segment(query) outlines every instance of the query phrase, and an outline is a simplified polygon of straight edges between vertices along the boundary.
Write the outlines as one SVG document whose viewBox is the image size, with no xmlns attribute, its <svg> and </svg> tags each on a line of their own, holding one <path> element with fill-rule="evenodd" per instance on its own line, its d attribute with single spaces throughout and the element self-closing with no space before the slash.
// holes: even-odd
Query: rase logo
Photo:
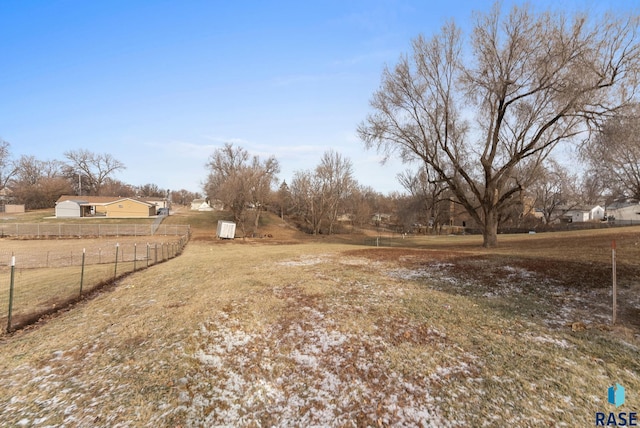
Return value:
<svg viewBox="0 0 640 428">
<path fill-rule="evenodd" d="M 638 426 L 637 413 L 635 412 L 621 412 L 617 413 L 611 412 L 608 413 L 598 412 L 596 414 L 596 426 Z M 617 408 L 624 404 L 625 400 L 625 388 L 617 382 L 616 384 L 608 388 L 608 402 Z"/>
<path fill-rule="evenodd" d="M 615 384 L 617 385 L 608 387 L 608 402 L 616 406 L 616 408 L 624 404 L 625 398 L 625 390 L 623 386 L 617 383 Z"/>
</svg>

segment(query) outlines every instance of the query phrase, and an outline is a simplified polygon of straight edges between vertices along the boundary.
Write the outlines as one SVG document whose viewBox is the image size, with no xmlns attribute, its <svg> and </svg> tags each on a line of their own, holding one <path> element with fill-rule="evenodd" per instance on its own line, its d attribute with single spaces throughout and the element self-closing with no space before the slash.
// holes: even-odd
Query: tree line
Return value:
<svg viewBox="0 0 640 428">
<path fill-rule="evenodd" d="M 128 184 L 114 178 L 115 173 L 126 168 L 124 163 L 107 153 L 95 153 L 84 149 L 70 150 L 64 153 L 65 160 L 41 160 L 32 155 L 23 155 L 18 158 L 12 158 L 10 143 L 0 139 L 0 190 L 4 190 L 3 203 L 24 204 L 26 209 L 52 208 L 60 195 L 142 197 L 154 197 L 165 198 L 169 195 L 174 203 L 186 204 L 201 195 L 184 189 L 169 192 L 152 183 L 137 186 Z"/>
<path fill-rule="evenodd" d="M 366 149 L 374 149 L 388 157 L 395 156 L 417 167 L 398 177 L 409 195 L 395 209 L 399 217 L 425 219 L 433 229 L 449 221 L 460 211 L 482 233 L 484 247 L 497 246 L 498 226 L 525 222 L 526 206 L 539 207 L 547 224 L 581 203 L 600 203 L 622 198 L 640 198 L 639 90 L 640 72 L 639 16 L 635 13 L 591 15 L 579 12 L 572 15 L 558 11 L 536 12 L 531 5 L 515 5 L 507 11 L 497 2 L 488 13 L 477 12 L 468 35 L 454 21 L 444 25 L 440 32 L 428 38 L 421 35 L 413 40 L 411 54 L 401 56 L 397 64 L 384 69 L 380 86 L 371 99 L 372 111 L 357 128 Z M 353 181 L 350 161 L 332 151 L 325 153 L 314 170 L 297 172 L 289 185 L 282 184 L 278 192 L 282 213 L 287 211 L 312 233 L 332 232 L 340 212 L 358 218 L 357 200 L 367 200 L 368 190 Z M 553 156 L 561 146 L 575 148 L 571 168 L 561 165 Z M 211 162 L 210 193 L 223 200 L 226 192 L 216 192 L 216 171 Z M 277 170 L 271 169 L 270 181 L 274 183 Z M 578 178 L 578 162 L 584 171 Z"/>
</svg>

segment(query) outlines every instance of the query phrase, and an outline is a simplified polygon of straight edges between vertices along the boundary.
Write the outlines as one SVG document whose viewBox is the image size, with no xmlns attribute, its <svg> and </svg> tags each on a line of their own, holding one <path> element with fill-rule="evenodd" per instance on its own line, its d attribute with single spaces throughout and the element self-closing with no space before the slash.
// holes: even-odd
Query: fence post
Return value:
<svg viewBox="0 0 640 428">
<path fill-rule="evenodd" d="M 155 246 L 154 259 L 155 259 L 154 263 L 157 264 L 158 262 L 158 253 L 157 248 L 158 250 L 158 245 L 156 242 Z"/>
<path fill-rule="evenodd" d="M 137 253 L 137 243 L 134 243 L 134 263 L 133 270 L 135 273 L 136 269 Z"/>
<path fill-rule="evenodd" d="M 147 243 L 147 250 L 146 263 L 146 267 L 150 266 L 149 265 L 150 253 L 150 245 L 151 244 Z"/>
<path fill-rule="evenodd" d="M 83 248 L 82 257 L 82 264 L 81 271 L 80 286 L 79 297 L 83 296 L 82 295 L 83 283 L 84 272 L 85 266 L 85 258 L 86 250 L 87 249 Z"/>
<path fill-rule="evenodd" d="M 114 276 L 114 281 L 117 277 L 117 269 L 118 259 L 119 245 L 117 242 L 116 246 L 115 259 Z"/>
<path fill-rule="evenodd" d="M 8 316 L 7 332 L 10 332 L 11 328 L 12 314 L 13 305 L 14 289 L 14 282 L 15 260 L 15 256 L 12 256 L 11 262 L 10 285 L 9 301 Z"/>
<path fill-rule="evenodd" d="M 612 247 L 612 311 L 613 309 L 612 318 L 612 324 L 615 325 L 617 316 L 617 289 L 616 266 L 616 241 L 612 239 L 611 249 Z"/>
</svg>

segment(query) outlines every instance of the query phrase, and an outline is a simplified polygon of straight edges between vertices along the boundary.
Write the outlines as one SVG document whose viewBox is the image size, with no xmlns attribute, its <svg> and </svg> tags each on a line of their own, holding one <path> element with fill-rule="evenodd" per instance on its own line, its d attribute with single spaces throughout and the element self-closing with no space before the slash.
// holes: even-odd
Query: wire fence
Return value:
<svg viewBox="0 0 640 428">
<path fill-rule="evenodd" d="M 153 243 L 145 242 L 139 243 L 131 241 L 109 245 L 96 240 L 78 244 L 78 248 L 68 249 L 33 251 L 34 249 L 9 251 L 0 251 L 0 326 L 5 326 L 5 331 L 9 332 L 29 324 L 48 314 L 79 300 L 85 295 L 128 274 L 168 260 L 181 254 L 189 239 L 189 234 Z"/>
<path fill-rule="evenodd" d="M 147 236 L 151 235 L 182 236 L 189 234 L 189 225 L 168 225 L 140 224 L 81 224 L 49 223 L 33 223 L 29 224 L 13 223 L 7 224 L 0 224 L 0 237 L 44 238 L 61 237 L 95 237 L 118 236 Z"/>
</svg>

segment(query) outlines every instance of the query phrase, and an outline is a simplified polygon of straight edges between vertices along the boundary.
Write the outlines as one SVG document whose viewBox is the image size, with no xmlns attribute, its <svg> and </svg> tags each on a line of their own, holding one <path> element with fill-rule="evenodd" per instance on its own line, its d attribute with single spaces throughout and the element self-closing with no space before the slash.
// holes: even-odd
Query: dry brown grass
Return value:
<svg viewBox="0 0 640 428">
<path fill-rule="evenodd" d="M 2 245 L 0 252 L 0 322 L 3 332 L 9 327 L 8 319 L 11 281 L 11 262 L 15 259 L 15 268 L 13 274 L 13 292 L 11 329 L 19 328 L 61 308 L 100 287 L 111 282 L 117 277 L 149 266 L 173 256 L 179 247 L 177 238 L 161 236 L 85 239 L 47 239 L 35 240 L 13 239 L 1 239 Z M 116 252 L 119 260 L 116 266 Z M 82 270 L 83 259 L 86 267 Z"/>
<path fill-rule="evenodd" d="M 371 249 L 346 244 L 304 243 L 265 245 L 268 240 L 247 240 L 220 245 L 207 239 L 192 242 L 181 257 L 121 279 L 113 288 L 39 325 L 0 340 L 0 416 L 6 425 L 65 426 L 368 426 L 593 426 L 596 411 L 614 411 L 606 402 L 606 388 L 617 381 L 628 389 L 627 402 L 619 411 L 638 411 L 640 385 L 637 330 L 627 324 L 611 329 L 597 315 L 604 310 L 589 297 L 603 289 L 583 268 L 605 269 L 606 258 L 595 257 L 576 260 L 577 265 L 547 264 L 581 241 L 536 237 L 519 245 L 514 241 L 530 237 L 505 237 L 502 248 L 488 253 L 465 242 L 438 242 L 429 249 Z M 585 328 L 574 331 L 563 319 L 584 321 Z"/>
</svg>

